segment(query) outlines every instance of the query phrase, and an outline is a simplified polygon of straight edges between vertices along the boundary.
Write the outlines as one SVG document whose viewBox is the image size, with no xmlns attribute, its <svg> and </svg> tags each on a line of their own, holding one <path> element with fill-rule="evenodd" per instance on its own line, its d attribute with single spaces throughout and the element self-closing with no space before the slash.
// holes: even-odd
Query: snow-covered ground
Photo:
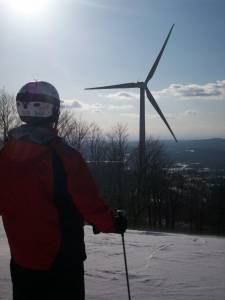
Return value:
<svg viewBox="0 0 225 300">
<path fill-rule="evenodd" d="M 143 300 L 225 300 L 225 238 L 204 236 L 198 236 L 179 234 L 174 234 L 128 230 L 125 237 L 132 299 Z M 85 227 L 86 245 L 88 257 L 85 264 L 86 274 L 85 278 L 86 284 L 86 300 L 105 300 L 128 299 L 127 292 L 121 238 L 119 235 L 111 234 L 105 234 L 93 235 L 91 227 L 87 226 Z M 11 300 L 11 288 L 10 277 L 8 268 L 9 260 L 9 252 L 5 235 L 0 222 L 0 300 Z"/>
</svg>

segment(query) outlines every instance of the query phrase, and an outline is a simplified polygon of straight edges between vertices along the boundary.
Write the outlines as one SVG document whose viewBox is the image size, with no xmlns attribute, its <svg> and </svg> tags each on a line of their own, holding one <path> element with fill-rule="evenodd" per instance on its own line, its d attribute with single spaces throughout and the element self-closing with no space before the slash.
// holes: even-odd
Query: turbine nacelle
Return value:
<svg viewBox="0 0 225 300">
<path fill-rule="evenodd" d="M 145 82 L 141 82 L 137 81 L 137 87 L 140 88 L 145 88 Z"/>
</svg>

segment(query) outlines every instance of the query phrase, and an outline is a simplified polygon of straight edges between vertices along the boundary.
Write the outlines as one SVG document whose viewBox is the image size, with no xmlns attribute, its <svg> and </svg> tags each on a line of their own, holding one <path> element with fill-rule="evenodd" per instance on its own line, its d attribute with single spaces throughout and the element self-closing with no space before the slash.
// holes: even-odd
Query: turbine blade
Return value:
<svg viewBox="0 0 225 300">
<path fill-rule="evenodd" d="M 128 88 L 137 88 L 139 87 L 138 83 L 123 83 L 125 84 L 121 84 L 106 86 L 95 87 L 89 88 L 85 88 L 85 90 L 103 89 L 113 89 Z"/>
<path fill-rule="evenodd" d="M 177 140 L 171 128 L 163 114 L 158 105 L 156 101 L 150 92 L 148 88 L 146 88 L 146 93 L 148 98 L 150 102 L 158 113 L 166 125 L 176 142 L 177 142 Z"/>
<path fill-rule="evenodd" d="M 149 81 L 153 76 L 156 70 L 162 55 L 167 43 L 173 29 L 174 25 L 175 24 L 173 24 L 170 30 L 162 47 L 161 51 L 160 51 L 158 56 L 155 61 L 147 77 L 146 76 L 145 85 L 146 83 L 146 86 Z"/>
</svg>

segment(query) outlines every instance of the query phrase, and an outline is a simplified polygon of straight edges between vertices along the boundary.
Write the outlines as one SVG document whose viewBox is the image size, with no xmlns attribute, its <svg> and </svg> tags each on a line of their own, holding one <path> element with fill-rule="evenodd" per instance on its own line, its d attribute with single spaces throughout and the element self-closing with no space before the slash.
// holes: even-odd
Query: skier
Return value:
<svg viewBox="0 0 225 300">
<path fill-rule="evenodd" d="M 83 263 L 86 258 L 84 240 L 84 220 L 93 225 L 100 231 L 107 233 L 125 233 L 127 221 L 123 215 L 114 213 L 106 204 L 101 197 L 85 162 L 80 153 L 69 146 L 57 135 L 57 125 L 60 112 L 60 99 L 57 91 L 54 86 L 49 83 L 41 81 L 27 83 L 21 88 L 16 97 L 17 111 L 24 124 L 10 131 L 7 143 L 0 152 L 0 212 L 8 239 L 11 255 L 10 269 L 11 273 L 14 300 L 31 300 L 72 299 L 81 300 L 85 299 L 84 282 L 84 270 Z"/>
</svg>

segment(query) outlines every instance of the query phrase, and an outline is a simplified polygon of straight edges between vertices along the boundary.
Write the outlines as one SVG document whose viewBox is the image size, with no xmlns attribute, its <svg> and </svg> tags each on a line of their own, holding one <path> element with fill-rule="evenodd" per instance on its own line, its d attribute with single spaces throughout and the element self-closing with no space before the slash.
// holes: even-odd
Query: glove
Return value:
<svg viewBox="0 0 225 300">
<path fill-rule="evenodd" d="M 128 224 L 126 213 L 124 210 L 117 210 L 114 216 L 114 224 L 116 232 L 116 233 L 123 234 L 124 234 L 127 228 L 127 222 Z"/>
</svg>

